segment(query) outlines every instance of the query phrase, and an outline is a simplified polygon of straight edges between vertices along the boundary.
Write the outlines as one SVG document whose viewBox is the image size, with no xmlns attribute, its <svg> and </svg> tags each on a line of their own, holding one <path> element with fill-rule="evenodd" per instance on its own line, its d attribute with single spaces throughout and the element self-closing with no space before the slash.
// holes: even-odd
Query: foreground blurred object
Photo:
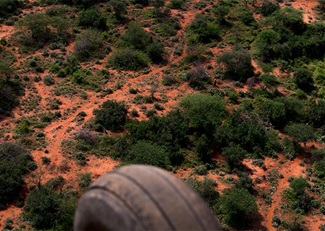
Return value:
<svg viewBox="0 0 325 231">
<path fill-rule="evenodd" d="M 216 217 L 196 192 L 182 181 L 169 173 L 156 167 L 140 165 L 130 165 L 121 168 L 102 176 L 91 185 L 89 190 L 84 194 L 79 203 L 77 209 L 74 222 L 74 230 L 221 230 Z"/>
</svg>

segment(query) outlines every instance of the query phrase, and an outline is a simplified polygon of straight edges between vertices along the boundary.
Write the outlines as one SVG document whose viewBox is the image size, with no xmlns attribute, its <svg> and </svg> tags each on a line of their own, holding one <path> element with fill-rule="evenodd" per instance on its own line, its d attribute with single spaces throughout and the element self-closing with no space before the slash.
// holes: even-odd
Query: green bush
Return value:
<svg viewBox="0 0 325 231">
<path fill-rule="evenodd" d="M 170 160 L 172 165 L 178 165 L 184 159 L 179 153 L 180 149 L 188 147 L 189 143 L 190 143 L 188 135 L 189 130 L 188 125 L 188 121 L 184 117 L 182 113 L 178 110 L 174 110 L 170 112 L 165 116 L 161 117 L 152 116 L 148 121 L 132 121 L 127 127 L 128 133 L 127 137 L 129 138 L 131 143 L 135 143 L 140 140 L 148 140 L 154 143 L 158 144 L 167 148 L 171 154 Z"/>
<path fill-rule="evenodd" d="M 161 62 L 163 59 L 164 52 L 165 52 L 163 44 L 159 42 L 154 42 L 152 43 L 151 43 L 147 46 L 146 51 L 148 55 L 148 57 L 153 61 L 151 62 L 157 63 Z"/>
<path fill-rule="evenodd" d="M 218 197 L 219 199 L 219 195 L 218 191 L 216 191 L 217 184 L 213 179 L 207 178 L 202 179 L 204 180 L 199 180 L 193 177 L 189 177 L 184 179 L 185 183 L 189 184 L 193 189 L 199 193 L 199 194 L 209 206 L 211 209 L 216 204 Z"/>
<path fill-rule="evenodd" d="M 129 24 L 127 29 L 125 33 L 121 36 L 121 40 L 122 40 L 119 45 L 125 47 L 130 47 L 137 50 L 145 51 L 147 47 L 152 41 L 151 35 L 138 23 L 137 22 L 133 22 Z"/>
<path fill-rule="evenodd" d="M 254 120 L 246 117 L 242 118 L 239 112 L 233 112 L 224 122 L 221 126 L 217 127 L 216 131 L 214 136 L 216 141 L 222 148 L 227 147 L 232 143 L 240 145 L 243 149 L 249 152 L 254 152 L 265 148 L 268 140 L 267 134 L 264 128 L 261 124 Z"/>
<path fill-rule="evenodd" d="M 23 214 L 24 218 L 31 222 L 32 226 L 37 229 L 42 229 L 67 230 L 71 230 L 73 225 L 73 218 L 77 199 L 75 195 L 65 192 L 58 193 L 52 190 L 46 188 L 42 186 L 41 188 L 31 191 L 26 200 L 26 204 L 24 208 Z"/>
<path fill-rule="evenodd" d="M 240 161 L 245 158 L 245 157 L 247 153 L 240 145 L 231 143 L 228 147 L 225 147 L 222 151 L 222 153 L 226 158 L 230 166 L 233 167 L 240 164 Z"/>
<path fill-rule="evenodd" d="M 286 109 L 284 104 L 280 102 L 278 102 L 274 100 L 258 97 L 255 101 L 254 106 L 254 110 L 260 117 L 262 119 L 266 122 L 270 122 L 271 124 L 277 128 L 283 128 L 286 124 L 290 118 L 286 118 Z"/>
<path fill-rule="evenodd" d="M 220 206 L 219 210 L 223 217 L 226 223 L 231 226 L 237 228 L 241 228 L 249 226 L 250 219 L 252 218 L 251 216 L 255 214 L 258 210 L 257 204 L 254 196 L 251 195 L 246 189 L 236 188 L 231 188 L 230 190 L 226 190 L 221 197 Z"/>
<path fill-rule="evenodd" d="M 261 13 L 263 16 L 267 16 L 280 9 L 280 7 L 278 3 L 274 3 L 268 0 L 265 1 L 264 0 L 261 8 Z"/>
<path fill-rule="evenodd" d="M 189 38 L 188 40 L 190 44 L 205 43 L 209 43 L 213 41 L 218 41 L 220 38 L 219 33 L 219 29 L 217 25 L 217 22 L 211 20 L 211 18 L 207 16 L 200 14 L 201 15 L 196 15 L 195 19 L 192 21 L 188 29 L 187 33 Z"/>
<path fill-rule="evenodd" d="M 321 178 L 325 178 L 325 159 L 323 160 L 322 160 L 318 162 L 314 163 L 314 173 L 317 177 Z"/>
<path fill-rule="evenodd" d="M 107 101 L 106 101 L 101 105 L 99 109 L 94 110 L 95 120 L 95 124 L 99 124 L 103 126 L 106 129 L 113 131 L 121 130 L 125 124 L 127 119 L 127 109 L 124 103 L 117 102 L 109 100 Z"/>
<path fill-rule="evenodd" d="M 90 173 L 85 173 L 83 174 L 79 174 L 78 177 L 78 184 L 81 190 L 84 192 L 88 189 L 89 186 L 92 182 L 92 174 Z"/>
<path fill-rule="evenodd" d="M 92 57 L 99 57 L 104 53 L 105 49 L 103 49 L 103 42 L 102 40 L 99 32 L 95 30 L 86 30 L 77 36 L 76 41 L 74 48 L 74 51 L 76 56 L 79 60 L 84 61 Z"/>
<path fill-rule="evenodd" d="M 218 57 L 217 62 L 223 64 L 225 69 L 225 70 L 224 74 L 226 78 L 243 82 L 254 75 L 254 68 L 251 63 L 251 57 L 250 52 L 239 46 L 235 46 L 231 51 L 223 53 L 222 55 Z"/>
<path fill-rule="evenodd" d="M 299 88 L 308 93 L 309 93 L 315 88 L 313 84 L 312 72 L 308 71 L 308 70 L 303 68 L 299 68 L 299 69 L 295 71 L 294 76 L 295 83 L 297 84 L 298 88 Z"/>
<path fill-rule="evenodd" d="M 126 163 L 137 164 L 142 164 L 151 165 L 163 168 L 168 168 L 166 167 L 170 164 L 169 155 L 169 154 L 164 147 L 149 141 L 146 141 L 142 140 L 144 141 L 139 141 L 135 144 L 130 147 L 128 154 L 125 159 Z"/>
<path fill-rule="evenodd" d="M 24 183 L 23 176 L 24 174 L 28 173 L 30 169 L 28 167 L 29 163 L 34 163 L 32 157 L 28 152 L 18 145 L 13 143 L 0 143 L 0 210 L 5 209 L 9 203 L 13 201 L 17 196 Z"/>
<path fill-rule="evenodd" d="M 70 36 L 69 29 L 70 27 L 68 22 L 66 19 L 59 17 L 51 17 L 43 13 L 37 13 L 33 14 L 30 14 L 25 17 L 19 21 L 18 20 L 17 26 L 19 29 L 19 35 L 18 39 L 21 44 L 29 48 L 41 48 L 45 45 L 51 42 L 56 42 L 67 43 Z"/>
<path fill-rule="evenodd" d="M 107 26 L 106 25 L 106 20 L 96 8 L 92 8 L 80 12 L 78 18 L 78 25 L 83 27 L 90 28 L 96 28 L 101 30 L 105 30 Z"/>
<path fill-rule="evenodd" d="M 0 17 L 6 17 L 13 13 L 17 12 L 18 8 L 22 7 L 23 6 L 23 2 L 18 0 L 1 0 L 0 3 Z"/>
<path fill-rule="evenodd" d="M 126 70 L 138 70 L 147 67 L 149 62 L 149 59 L 146 54 L 140 51 L 129 48 L 123 48 L 125 49 L 120 49 L 113 51 L 113 52 L 109 58 L 108 63 L 111 66 L 117 69 Z"/>
<path fill-rule="evenodd" d="M 55 82 L 54 78 L 50 75 L 46 75 L 43 79 L 44 84 L 48 86 L 54 85 L 55 83 Z"/>
<path fill-rule="evenodd" d="M 220 96 L 216 95 L 213 96 L 205 94 L 196 94 L 192 95 L 189 95 L 183 98 L 180 103 L 180 107 L 182 108 L 185 118 L 189 120 L 189 127 L 194 130 L 198 134 L 213 134 L 213 128 L 216 126 L 221 124 L 221 121 L 226 111 L 224 100 Z"/>
<path fill-rule="evenodd" d="M 18 96 L 20 96 L 24 94 L 24 90 L 23 86 L 21 82 L 17 80 L 11 80 L 10 77 L 5 77 L 5 79 L 2 79 L 1 72 L 1 60 L 0 62 L 0 115 L 5 115 L 9 114 L 11 110 L 15 107 L 19 105 L 19 101 Z"/>
<path fill-rule="evenodd" d="M 297 142 L 302 142 L 306 143 L 309 140 L 313 139 L 314 137 L 313 129 L 312 126 L 305 124 L 301 124 L 295 123 L 297 124 L 291 124 L 286 126 L 284 131 L 290 136 Z"/>
</svg>

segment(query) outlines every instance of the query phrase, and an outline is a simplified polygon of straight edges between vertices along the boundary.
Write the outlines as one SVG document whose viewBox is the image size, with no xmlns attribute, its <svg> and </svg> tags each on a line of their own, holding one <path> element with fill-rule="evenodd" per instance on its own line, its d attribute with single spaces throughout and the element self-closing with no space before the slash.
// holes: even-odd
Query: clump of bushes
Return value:
<svg viewBox="0 0 325 231">
<path fill-rule="evenodd" d="M 94 110 L 95 120 L 95 124 L 99 124 L 104 128 L 113 131 L 121 130 L 125 124 L 127 119 L 127 109 L 124 103 L 109 100 L 107 101 L 106 101 L 101 105 L 99 109 Z"/>
<path fill-rule="evenodd" d="M 149 63 L 149 59 L 146 54 L 141 51 L 132 49 L 133 48 L 122 48 L 124 49 L 120 49 L 113 51 L 113 52 L 109 58 L 108 63 L 111 66 L 117 69 L 124 70 L 139 70 L 139 69 L 147 67 Z"/>
<path fill-rule="evenodd" d="M 78 25 L 79 25 L 86 28 L 96 28 L 100 30 L 105 30 L 107 26 L 106 25 L 106 20 L 96 8 L 92 8 L 80 12 L 78 18 Z"/>
<path fill-rule="evenodd" d="M 32 158 L 30 154 L 20 146 L 14 143 L 0 143 L 0 210 L 6 209 L 7 205 L 15 199 L 19 193 L 24 183 L 23 176 L 31 170 L 27 166 L 32 166 L 31 163 L 34 163 Z"/>
<path fill-rule="evenodd" d="M 99 31 L 89 29 L 81 33 L 77 36 L 76 41 L 74 48 L 74 51 L 76 56 L 79 60 L 84 61 L 92 57 L 102 57 L 100 56 L 104 54 L 105 49 L 103 49 L 103 42 L 100 35 L 101 35 Z"/>
</svg>

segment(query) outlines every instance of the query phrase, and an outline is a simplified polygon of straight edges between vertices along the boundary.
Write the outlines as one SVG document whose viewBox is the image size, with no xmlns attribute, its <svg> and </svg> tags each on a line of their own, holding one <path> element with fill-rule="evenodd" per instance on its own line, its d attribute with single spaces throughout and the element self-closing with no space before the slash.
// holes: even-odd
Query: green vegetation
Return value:
<svg viewBox="0 0 325 231">
<path fill-rule="evenodd" d="M 31 163 L 34 163 L 32 158 L 30 154 L 19 145 L 14 143 L 0 143 L 0 204 L 0 210 L 6 209 L 9 203 L 15 200 L 24 184 L 23 176 L 30 171 L 29 166 L 32 166 Z"/>
<path fill-rule="evenodd" d="M 73 219 L 77 197 L 72 192 L 64 191 L 59 193 L 43 186 L 41 188 L 32 190 L 29 194 L 27 198 L 23 213 L 24 218 L 31 222 L 32 226 L 37 229 L 46 229 L 65 230 L 72 229 L 73 223 Z"/>
<path fill-rule="evenodd" d="M 242 228 L 248 225 L 250 220 L 252 220 L 253 215 L 257 212 L 257 204 L 255 198 L 248 191 L 244 189 L 233 188 L 229 190 L 226 190 L 220 199 L 220 206 L 219 210 L 222 214 L 222 216 L 226 223 L 236 228 Z"/>
<path fill-rule="evenodd" d="M 24 229 L 21 223 L 28 222 L 36 230 L 71 230 L 76 201 L 98 175 L 89 171 L 93 163 L 103 163 L 110 157 L 122 164 L 145 164 L 154 165 L 188 177 L 184 180 L 201 195 L 216 214 L 225 229 L 263 229 L 258 221 L 250 222 L 258 217 L 256 200 L 262 206 L 273 203 L 271 195 L 278 189 L 277 184 L 285 176 L 274 170 L 298 161 L 305 177 L 289 177 L 290 188 L 284 191 L 279 207 L 287 216 L 274 215 L 273 222 L 279 229 L 298 230 L 304 227 L 304 216 L 325 214 L 324 199 L 325 155 L 323 146 L 325 142 L 325 63 L 324 59 L 325 41 L 325 23 L 320 20 L 323 16 L 324 1 L 314 8 L 312 17 L 316 22 L 305 23 L 301 10 L 289 6 L 290 2 L 245 0 L 198 1 L 178 0 L 165 1 L 160 0 L 53 0 L 0 0 L 0 20 L 3 36 L 0 40 L 0 199 L 0 210 L 11 206 L 24 207 L 23 220 L 4 219 L 7 229 Z M 76 174 L 68 180 L 60 176 L 71 170 L 70 161 L 78 166 Z M 60 149 L 64 158 L 60 163 L 52 153 L 54 148 Z M 248 164 L 248 159 L 263 172 L 263 178 Z M 36 164 L 25 148 L 40 155 Z M 43 182 L 49 172 L 58 176 Z M 259 188 L 260 183 L 270 186 L 268 190 Z M 221 191 L 216 182 L 227 188 Z M 23 178 L 29 173 L 26 183 Z"/>
<path fill-rule="evenodd" d="M 99 124 L 100 125 L 105 129 L 111 130 L 114 131 L 121 130 L 123 127 L 126 121 L 127 111 L 127 109 L 123 103 L 119 103 L 114 101 L 107 100 L 109 101 L 105 101 L 101 106 L 100 109 L 94 110 L 95 120 L 95 124 Z"/>
<path fill-rule="evenodd" d="M 224 73 L 225 77 L 228 79 L 244 82 L 245 81 L 249 78 L 254 76 L 254 68 L 251 63 L 251 56 L 249 52 L 243 48 L 239 46 L 235 46 L 230 52 L 225 52 L 225 53 L 218 57 L 217 62 L 223 64 L 225 68 Z"/>
</svg>

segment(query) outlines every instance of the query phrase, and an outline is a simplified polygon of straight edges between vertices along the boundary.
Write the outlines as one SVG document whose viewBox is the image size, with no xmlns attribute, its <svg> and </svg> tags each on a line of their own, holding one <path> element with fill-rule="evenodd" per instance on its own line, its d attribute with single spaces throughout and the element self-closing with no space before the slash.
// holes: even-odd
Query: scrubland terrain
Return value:
<svg viewBox="0 0 325 231">
<path fill-rule="evenodd" d="M 0 7 L 0 230 L 71 230 L 76 203 L 93 180 L 116 167 L 127 164 L 149 164 L 163 168 L 183 179 L 199 192 L 216 215 L 225 230 L 325 230 L 325 44 L 325 1 L 221 0 L 123 0 L 1 0 Z"/>
</svg>

